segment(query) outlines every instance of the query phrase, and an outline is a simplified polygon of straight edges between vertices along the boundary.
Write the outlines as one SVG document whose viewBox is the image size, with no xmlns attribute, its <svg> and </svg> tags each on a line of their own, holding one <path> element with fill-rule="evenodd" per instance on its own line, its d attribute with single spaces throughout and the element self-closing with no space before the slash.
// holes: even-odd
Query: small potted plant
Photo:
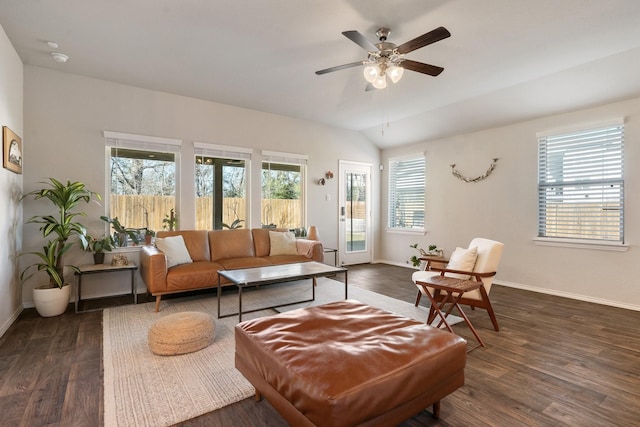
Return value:
<svg viewBox="0 0 640 427">
<path fill-rule="evenodd" d="M 145 243 L 146 245 L 150 245 L 152 244 L 152 240 L 155 236 L 156 235 L 155 231 L 147 228 L 145 231 Z"/>
<path fill-rule="evenodd" d="M 94 261 L 95 264 L 104 264 L 105 251 L 111 251 L 115 246 L 115 242 L 112 236 L 108 234 L 105 234 L 99 237 L 95 237 L 88 235 L 85 238 L 81 237 L 82 244 L 85 251 L 93 253 Z"/>
<path fill-rule="evenodd" d="M 122 225 L 119 220 L 118 217 L 110 218 L 106 216 L 99 217 L 104 221 L 112 225 L 113 228 L 117 237 L 114 241 L 118 247 L 126 247 L 128 242 L 128 238 L 130 238 L 134 244 L 138 244 L 140 242 L 140 238 L 137 229 L 127 228 Z"/>
<path fill-rule="evenodd" d="M 419 258 L 429 256 L 442 256 L 443 251 L 436 246 L 438 245 L 428 245 L 428 252 L 419 247 L 418 243 L 408 245 L 415 249 L 419 252 L 419 256 L 414 255 L 409 259 L 408 263 L 411 263 L 415 267 L 420 266 L 421 260 Z"/>
</svg>

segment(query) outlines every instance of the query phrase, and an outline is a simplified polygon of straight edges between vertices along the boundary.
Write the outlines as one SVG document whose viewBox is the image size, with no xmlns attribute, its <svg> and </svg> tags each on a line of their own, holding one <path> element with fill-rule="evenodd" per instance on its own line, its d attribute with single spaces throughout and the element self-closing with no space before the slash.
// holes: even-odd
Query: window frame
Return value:
<svg viewBox="0 0 640 427">
<path fill-rule="evenodd" d="M 388 181 L 387 230 L 395 232 L 420 233 L 424 233 L 426 229 L 426 188 L 427 180 L 426 176 L 427 168 L 427 161 L 425 152 L 420 152 L 403 156 L 393 157 L 388 159 L 388 168 L 389 172 Z M 399 226 L 396 211 L 397 197 L 394 196 L 397 194 L 397 168 L 400 163 L 405 162 L 417 162 L 421 161 L 422 165 L 417 165 L 423 169 L 416 174 L 421 176 L 421 183 L 419 178 L 413 183 L 414 187 L 408 192 L 422 195 L 412 202 L 414 204 L 421 205 L 422 209 L 422 226 L 415 227 Z M 414 210 L 414 215 L 418 210 Z"/>
<path fill-rule="evenodd" d="M 537 193 L 536 236 L 533 240 L 538 245 L 625 251 L 628 247 L 625 242 L 624 146 L 624 119 L 614 119 L 575 127 L 537 133 Z M 556 233 L 547 233 L 545 229 L 548 225 L 546 208 L 551 202 L 570 201 L 578 197 L 588 197 L 592 187 L 596 191 L 601 186 L 599 203 L 606 205 L 605 187 L 618 188 L 613 193 L 619 193 L 616 197 L 619 214 L 618 218 L 614 218 L 618 224 L 619 239 L 607 239 L 604 231 L 598 230 L 602 235 L 601 239 L 578 231 L 573 237 L 568 231 L 561 230 Z M 612 173 L 610 177 L 598 177 L 598 170 L 592 176 L 588 176 L 589 168 L 598 163 L 605 167 L 605 155 L 602 149 L 613 148 L 609 153 L 614 153 Z M 568 152 L 578 162 L 565 167 L 564 159 L 559 173 L 550 158 L 549 151 L 562 152 L 564 157 Z M 574 223 L 578 228 L 581 219 L 588 218 L 588 207 L 579 207 L 576 213 Z M 588 143 L 591 147 L 599 142 L 595 156 L 585 151 Z M 556 195 L 561 192 L 561 196 L 550 199 L 548 190 L 556 188 Z M 546 179 L 555 175 L 561 179 Z M 564 179 L 568 170 L 569 179 Z M 606 174 L 600 169 L 600 175 Z M 567 196 L 563 197 L 566 189 Z M 603 206 L 602 211 L 608 210 Z"/>
<path fill-rule="evenodd" d="M 244 178 L 245 186 L 244 190 L 245 196 L 245 208 L 243 213 L 242 226 L 247 228 L 251 222 L 251 217 L 250 217 L 252 201 L 251 200 L 251 182 L 250 184 L 252 150 L 247 148 L 229 146 L 199 142 L 194 142 L 194 164 L 196 164 L 198 157 L 206 157 L 225 160 L 240 160 L 244 161 Z M 224 214 L 217 218 L 217 212 L 215 208 L 213 210 L 214 216 L 211 220 L 212 229 L 223 229 L 222 225 Z M 220 200 L 218 203 L 215 199 L 215 194 L 222 194 L 222 182 L 219 186 L 214 187 L 214 198 L 213 203 L 219 207 L 223 204 Z M 198 221 L 198 213 L 197 206 L 194 205 L 194 211 L 196 226 Z M 195 166 L 194 168 L 193 184 L 195 189 Z M 196 198 L 194 196 L 194 204 Z M 220 224 L 220 228 L 216 227 Z"/>
<path fill-rule="evenodd" d="M 280 152 L 267 150 L 262 150 L 261 153 L 262 158 L 260 164 L 260 190 L 263 185 L 262 180 L 263 164 L 268 163 L 296 166 L 300 166 L 300 196 L 301 204 L 300 223 L 299 228 L 307 228 L 307 195 L 308 191 L 307 184 L 308 155 L 295 153 Z M 263 200 L 262 190 L 260 193 L 260 222 L 263 227 L 271 224 L 263 224 L 266 216 L 262 204 Z"/>
<path fill-rule="evenodd" d="M 178 215 L 180 203 L 180 155 L 182 148 L 182 140 L 178 139 L 148 136 L 109 131 L 104 131 L 103 133 L 105 140 L 105 184 L 104 211 L 105 215 L 111 218 L 113 217 L 111 210 L 111 167 L 112 149 L 116 149 L 143 151 L 154 153 L 168 153 L 174 156 L 175 191 L 174 196 L 174 210 Z M 112 233 L 111 227 L 106 224 L 106 232 Z M 122 223 L 123 226 L 128 227 L 127 223 Z"/>
</svg>

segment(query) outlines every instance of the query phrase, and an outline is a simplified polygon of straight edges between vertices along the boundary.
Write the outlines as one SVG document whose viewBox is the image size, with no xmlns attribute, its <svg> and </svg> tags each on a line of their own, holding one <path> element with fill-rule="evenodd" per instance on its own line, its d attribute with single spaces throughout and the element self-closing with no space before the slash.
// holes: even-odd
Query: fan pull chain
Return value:
<svg viewBox="0 0 640 427">
<path fill-rule="evenodd" d="M 381 126 L 381 136 L 384 136 L 385 120 L 385 115 L 386 117 L 386 127 L 389 128 L 390 124 L 389 113 L 386 107 L 388 105 L 389 97 L 389 88 L 388 86 L 384 89 L 385 91 L 385 101 L 383 104 Z"/>
</svg>

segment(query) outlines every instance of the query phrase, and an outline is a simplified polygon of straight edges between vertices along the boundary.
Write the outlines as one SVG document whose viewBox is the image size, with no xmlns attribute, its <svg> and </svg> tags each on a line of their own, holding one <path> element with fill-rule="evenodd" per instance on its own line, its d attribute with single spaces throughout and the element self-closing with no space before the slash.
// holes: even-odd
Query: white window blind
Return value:
<svg viewBox="0 0 640 427">
<path fill-rule="evenodd" d="M 194 142 L 194 149 L 196 156 L 205 156 L 210 157 L 230 159 L 247 160 L 251 159 L 252 150 L 240 147 L 229 146 L 210 144 L 206 143 Z"/>
<path fill-rule="evenodd" d="M 111 147 L 142 150 L 147 151 L 172 152 L 179 152 L 182 144 L 182 140 L 177 139 L 157 137 L 108 131 L 104 131 L 105 142 L 107 146 Z"/>
<path fill-rule="evenodd" d="M 389 228 L 394 229 L 409 229 L 424 230 L 425 195 L 425 172 L 426 164 L 424 154 L 406 157 L 389 159 Z"/>
<path fill-rule="evenodd" d="M 597 128 L 561 134 L 539 136 L 538 143 L 539 154 L 538 175 L 538 236 L 542 237 L 592 240 L 624 243 L 624 186 L 623 163 L 624 126 L 621 122 Z"/>
<path fill-rule="evenodd" d="M 292 164 L 307 165 L 308 155 L 292 153 L 279 152 L 263 150 L 261 153 L 263 162 L 273 163 Z"/>
</svg>

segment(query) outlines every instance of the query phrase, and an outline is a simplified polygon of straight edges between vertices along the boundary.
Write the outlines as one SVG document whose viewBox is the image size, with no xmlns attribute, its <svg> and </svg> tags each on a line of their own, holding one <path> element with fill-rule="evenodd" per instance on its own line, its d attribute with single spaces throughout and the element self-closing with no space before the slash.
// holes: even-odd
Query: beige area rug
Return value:
<svg viewBox="0 0 640 427">
<path fill-rule="evenodd" d="M 237 316 L 217 320 L 217 298 L 212 294 L 163 301 L 160 313 L 154 313 L 155 303 L 123 306 L 103 310 L 104 391 L 104 426 L 168 426 L 212 411 L 252 396 L 255 390 L 234 366 L 234 328 L 237 323 Z M 216 335 L 214 343 L 206 349 L 190 354 L 166 357 L 156 356 L 149 351 L 147 340 L 148 330 L 155 321 L 167 315 L 185 311 L 196 311 L 212 314 L 216 320 Z M 243 303 L 244 310 L 311 298 L 310 279 L 282 285 L 263 286 L 257 289 L 249 289 L 244 292 Z M 425 321 L 429 310 L 425 308 L 350 286 L 349 298 L 412 318 Z M 300 306 L 317 305 L 344 298 L 344 284 L 324 277 L 318 280 L 315 302 L 286 307 L 283 311 Z M 222 297 L 222 314 L 237 311 L 237 293 L 228 293 Z M 243 320 L 275 314 L 276 310 L 264 310 L 242 316 Z"/>
</svg>

